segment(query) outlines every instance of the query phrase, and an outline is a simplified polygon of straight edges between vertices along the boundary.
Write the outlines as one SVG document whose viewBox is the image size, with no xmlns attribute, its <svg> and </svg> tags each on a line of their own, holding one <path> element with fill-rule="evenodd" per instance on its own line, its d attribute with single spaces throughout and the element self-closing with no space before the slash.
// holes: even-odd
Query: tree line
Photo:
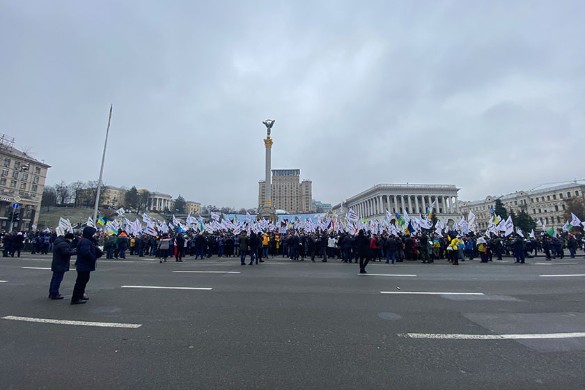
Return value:
<svg viewBox="0 0 585 390">
<path fill-rule="evenodd" d="M 45 186 L 42 198 L 41 206 L 48 210 L 52 207 L 93 207 L 95 203 L 95 198 L 97 194 L 98 185 L 98 181 L 90 181 L 84 182 L 78 181 L 68 184 L 62 181 L 54 186 Z M 148 204 L 151 192 L 147 190 L 138 190 L 134 185 L 130 189 L 126 189 L 123 199 L 119 200 L 118 208 L 119 207 L 141 213 L 148 211 Z M 208 216 L 213 212 L 227 214 L 237 213 L 242 214 L 248 213 L 255 214 L 257 210 L 243 208 L 237 209 L 230 207 L 220 207 L 213 205 L 207 205 L 201 207 L 201 216 Z M 158 211 L 176 214 L 186 214 L 186 200 L 180 195 L 174 200 L 174 210 L 160 210 Z"/>
</svg>

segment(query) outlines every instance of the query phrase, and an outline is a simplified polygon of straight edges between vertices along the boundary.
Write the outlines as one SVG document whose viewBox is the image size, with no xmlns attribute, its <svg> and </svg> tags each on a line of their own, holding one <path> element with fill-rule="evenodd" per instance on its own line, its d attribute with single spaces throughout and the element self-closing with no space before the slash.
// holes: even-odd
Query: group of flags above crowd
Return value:
<svg viewBox="0 0 585 390">
<path fill-rule="evenodd" d="M 137 218 L 132 221 L 127 218 L 123 209 L 117 210 L 118 217 L 108 221 L 100 217 L 94 222 L 90 216 L 85 225 L 94 227 L 108 235 L 116 235 L 123 231 L 132 235 L 145 234 L 155 236 L 171 232 L 182 233 L 192 230 L 197 233 L 206 232 L 210 233 L 227 232 L 238 235 L 243 231 L 259 233 L 264 232 L 274 232 L 285 233 L 290 230 L 302 231 L 306 233 L 324 232 L 357 234 L 361 229 L 376 234 L 388 233 L 396 236 L 402 234 L 415 234 L 422 231 L 435 233 L 439 235 L 451 233 L 456 230 L 459 234 L 484 234 L 489 237 L 491 234 L 508 236 L 515 232 L 524 238 L 524 232 L 519 228 L 515 228 L 511 217 L 504 219 L 492 212 L 486 231 L 482 233 L 477 227 L 475 214 L 470 210 L 466 220 L 463 216 L 457 223 L 450 225 L 439 219 L 434 222 L 429 215 L 411 216 L 404 210 L 402 214 L 387 211 L 384 220 L 362 218 L 350 207 L 344 218 L 325 214 L 317 214 L 305 215 L 303 220 L 300 215 L 281 215 L 276 223 L 265 219 L 256 220 L 256 216 L 246 213 L 246 215 L 222 215 L 211 211 L 210 221 L 206 222 L 201 216 L 195 217 L 189 214 L 184 221 L 172 216 L 171 222 L 154 220 L 144 212 L 141 220 Z M 58 235 L 73 231 L 73 227 L 68 219 L 60 218 L 59 225 L 55 230 Z M 572 220 L 564 224 L 562 231 L 569 231 L 576 226 L 585 226 L 576 215 L 572 213 Z M 552 236 L 556 234 L 555 229 L 538 220 L 537 225 L 541 227 L 542 231 Z M 528 236 L 534 238 L 535 234 L 533 229 Z"/>
</svg>

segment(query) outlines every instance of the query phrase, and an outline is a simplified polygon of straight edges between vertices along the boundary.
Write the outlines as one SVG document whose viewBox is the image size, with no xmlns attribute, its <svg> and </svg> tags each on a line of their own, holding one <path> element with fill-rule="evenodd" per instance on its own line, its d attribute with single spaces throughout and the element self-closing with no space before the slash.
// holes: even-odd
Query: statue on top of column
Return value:
<svg viewBox="0 0 585 390">
<path fill-rule="evenodd" d="M 268 119 L 262 122 L 266 127 L 267 129 L 267 136 L 270 137 L 271 133 L 271 129 L 275 121 L 276 120 Z"/>
</svg>

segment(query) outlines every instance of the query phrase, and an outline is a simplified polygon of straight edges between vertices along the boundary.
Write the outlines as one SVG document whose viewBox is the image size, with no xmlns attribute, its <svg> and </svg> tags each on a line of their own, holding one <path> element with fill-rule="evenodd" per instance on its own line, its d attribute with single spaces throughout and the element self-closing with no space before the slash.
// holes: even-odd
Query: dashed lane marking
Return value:
<svg viewBox="0 0 585 390">
<path fill-rule="evenodd" d="M 209 291 L 213 289 L 211 288 L 207 288 L 187 287 L 165 286 L 131 286 L 127 285 L 125 286 L 121 286 L 121 288 L 125 288 L 144 289 L 161 289 L 182 290 L 196 290 Z"/>
<path fill-rule="evenodd" d="M 585 338 L 585 332 L 572 332 L 570 333 L 559 333 L 537 334 L 512 334 L 490 335 L 457 334 L 438 334 L 416 333 L 410 333 L 400 334 L 397 336 L 416 339 L 444 339 L 467 340 L 511 340 L 534 339 L 556 339 L 579 338 Z"/>
<path fill-rule="evenodd" d="M 20 267 L 23 269 L 41 270 L 49 270 L 52 268 L 48 267 Z"/>
<path fill-rule="evenodd" d="M 384 294 L 392 294 L 413 295 L 469 295 L 482 296 L 486 294 L 482 293 L 476 293 L 454 292 L 429 292 L 397 291 L 382 291 L 379 293 Z"/>
<path fill-rule="evenodd" d="M 541 277 L 581 277 L 585 276 L 585 274 L 560 274 L 556 275 L 538 275 Z"/>
<path fill-rule="evenodd" d="M 199 273 L 218 274 L 239 274 L 242 272 L 236 271 L 209 271 L 189 270 L 185 270 L 183 271 L 173 271 L 171 272 L 178 273 Z"/>
<path fill-rule="evenodd" d="M 410 274 L 374 274 L 370 273 L 366 274 L 359 274 L 359 273 L 356 275 L 361 276 L 374 276 L 393 277 L 415 277 L 418 275 Z"/>
<path fill-rule="evenodd" d="M 64 325 L 87 326 L 99 327 L 118 328 L 129 328 L 133 329 L 138 328 L 142 326 L 142 324 L 115 323 L 99 322 L 76 321 L 66 320 L 49 319 L 39 318 L 25 317 L 11 316 L 6 316 L 2 319 L 9 320 L 39 323 L 51 324 Z"/>
</svg>

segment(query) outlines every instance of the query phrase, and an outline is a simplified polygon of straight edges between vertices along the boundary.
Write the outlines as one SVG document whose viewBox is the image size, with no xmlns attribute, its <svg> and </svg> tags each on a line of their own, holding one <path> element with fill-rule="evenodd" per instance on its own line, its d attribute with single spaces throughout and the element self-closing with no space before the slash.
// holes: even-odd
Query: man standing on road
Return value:
<svg viewBox="0 0 585 390">
<path fill-rule="evenodd" d="M 241 263 L 241 265 L 246 265 L 246 256 L 249 244 L 248 240 L 247 233 L 246 231 L 242 231 L 239 237 L 239 248 Z"/>
<path fill-rule="evenodd" d="M 94 271 L 96 267 L 96 260 L 104 254 L 97 246 L 93 238 L 93 237 L 96 232 L 95 228 L 87 226 L 83 231 L 83 237 L 79 242 L 77 248 L 77 262 L 76 260 L 77 277 L 71 300 L 71 305 L 80 304 L 84 304 L 88 301 L 85 296 L 85 289 L 90 277 L 90 272 Z"/>
<path fill-rule="evenodd" d="M 360 272 L 362 274 L 368 273 L 364 270 L 369 262 L 369 254 L 370 240 L 366 237 L 363 229 L 360 229 L 359 233 L 355 240 L 355 244 L 359 258 Z"/>
<path fill-rule="evenodd" d="M 74 233 L 68 233 L 63 237 L 59 237 L 55 240 L 53 248 L 53 258 L 51 266 L 51 269 L 53 273 L 50 285 L 48 298 L 52 300 L 59 300 L 64 298 L 59 292 L 60 285 L 63 279 L 65 272 L 69 271 L 70 267 L 70 260 L 71 256 L 76 254 L 76 249 L 71 247 L 71 243 L 74 237 Z"/>
</svg>

